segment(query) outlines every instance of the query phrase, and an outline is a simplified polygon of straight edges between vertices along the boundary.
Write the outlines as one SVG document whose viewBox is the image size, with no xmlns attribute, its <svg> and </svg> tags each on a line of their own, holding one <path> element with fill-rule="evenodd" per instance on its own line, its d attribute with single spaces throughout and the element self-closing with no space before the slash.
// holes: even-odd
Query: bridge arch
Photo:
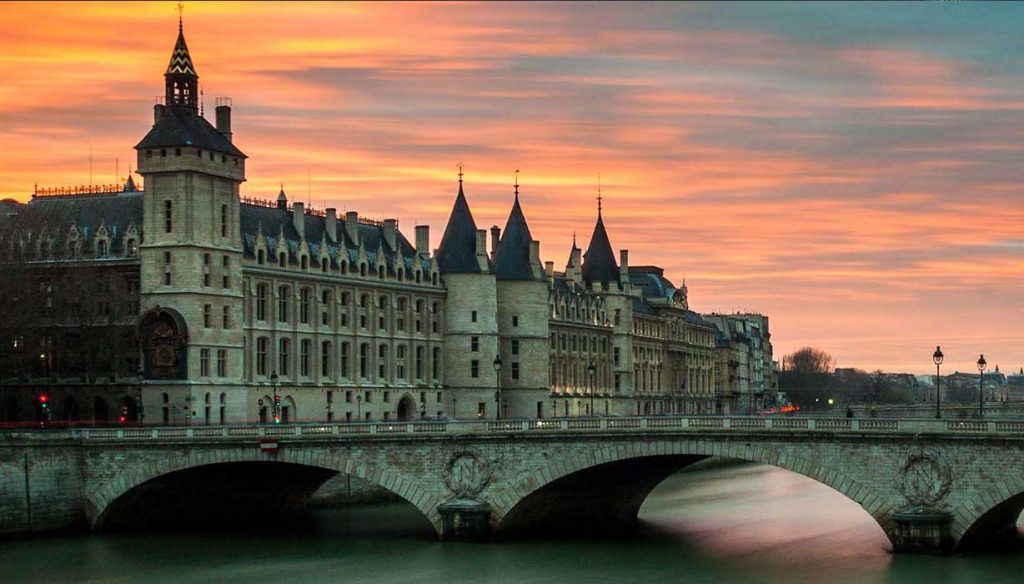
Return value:
<svg viewBox="0 0 1024 584">
<path fill-rule="evenodd" d="M 1024 474 L 1000 480 L 986 490 L 968 497 L 953 510 L 952 535 L 959 548 L 974 548 L 993 543 L 998 543 L 1001 538 L 1014 539 L 1017 534 L 1016 525 L 1024 508 Z"/>
<path fill-rule="evenodd" d="M 416 507 L 440 534 L 441 523 L 437 508 L 441 501 L 417 487 L 417 483 L 395 472 L 336 453 L 313 453 L 299 449 L 283 449 L 276 455 L 269 455 L 249 446 L 198 451 L 191 451 L 187 454 L 168 455 L 158 461 L 148 460 L 136 462 L 120 470 L 86 496 L 85 512 L 90 525 L 93 529 L 101 529 L 113 522 L 111 514 L 116 512 L 117 502 L 141 486 L 180 471 L 240 463 L 255 463 L 260 465 L 289 464 L 327 472 L 324 482 L 336 473 L 346 474 L 365 480 L 394 494 Z"/>
<path fill-rule="evenodd" d="M 681 440 L 677 441 L 643 441 L 616 444 L 577 454 L 548 464 L 529 473 L 512 485 L 492 503 L 494 510 L 492 524 L 499 533 L 517 531 L 526 519 L 523 515 L 537 510 L 536 498 L 560 481 L 565 481 L 603 468 L 628 472 L 619 477 L 642 471 L 632 483 L 620 484 L 616 500 L 623 505 L 612 512 L 612 519 L 633 519 L 650 491 L 670 475 L 695 462 L 713 456 L 719 456 L 770 465 L 802 475 L 825 485 L 857 503 L 877 522 L 891 543 L 895 541 L 896 526 L 888 500 L 846 474 L 812 460 L 773 447 L 701 440 Z M 596 484 L 602 479 L 587 476 L 582 484 Z"/>
</svg>

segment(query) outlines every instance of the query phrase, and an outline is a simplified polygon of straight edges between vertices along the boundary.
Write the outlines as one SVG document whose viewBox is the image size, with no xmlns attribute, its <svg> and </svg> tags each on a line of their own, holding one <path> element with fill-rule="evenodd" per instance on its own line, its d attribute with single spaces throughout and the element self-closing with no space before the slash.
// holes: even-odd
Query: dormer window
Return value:
<svg viewBox="0 0 1024 584">
<path fill-rule="evenodd" d="M 104 239 L 97 242 L 97 257 L 106 257 L 108 251 L 107 247 L 107 243 Z"/>
</svg>

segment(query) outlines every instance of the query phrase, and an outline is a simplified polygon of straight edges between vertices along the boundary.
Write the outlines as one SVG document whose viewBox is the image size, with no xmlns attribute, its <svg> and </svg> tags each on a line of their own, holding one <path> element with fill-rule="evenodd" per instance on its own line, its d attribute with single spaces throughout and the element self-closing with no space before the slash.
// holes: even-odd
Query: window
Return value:
<svg viewBox="0 0 1024 584">
<path fill-rule="evenodd" d="M 230 289 L 230 278 L 229 274 L 230 266 L 230 260 L 229 256 L 224 256 L 222 259 L 223 274 L 222 275 L 222 288 L 226 289 Z"/>
<path fill-rule="evenodd" d="M 398 345 L 396 348 L 396 375 L 397 379 L 404 380 L 406 377 L 405 371 L 406 345 Z"/>
<path fill-rule="evenodd" d="M 210 328 L 211 324 L 212 305 L 208 304 L 205 304 L 203 310 L 203 324 L 204 328 Z"/>
<path fill-rule="evenodd" d="M 347 403 L 351 403 L 352 401 L 352 391 L 348 390 L 350 391 L 345 391 L 345 402 Z"/>
<path fill-rule="evenodd" d="M 387 373 L 388 367 L 388 346 L 381 344 L 378 349 L 378 378 L 385 381 L 388 377 Z"/>
<path fill-rule="evenodd" d="M 99 240 L 97 246 L 97 257 L 105 257 L 107 254 L 107 242 L 104 240 Z"/>
<path fill-rule="evenodd" d="M 390 401 L 390 392 L 384 390 L 383 395 L 383 402 L 385 403 L 389 403 Z"/>
<path fill-rule="evenodd" d="M 322 301 L 321 324 L 325 326 L 330 325 L 331 294 L 330 290 L 324 290 L 322 293 Z"/>
<path fill-rule="evenodd" d="M 470 348 L 472 352 L 479 352 L 479 336 L 472 336 L 470 340 Z"/>
<path fill-rule="evenodd" d="M 300 375 L 307 377 L 309 376 L 310 367 L 310 363 L 311 341 L 308 339 L 303 339 L 300 343 Z"/>
<path fill-rule="evenodd" d="M 287 254 L 284 252 L 280 252 L 278 258 L 278 263 L 279 267 L 283 268 L 286 267 L 287 263 Z"/>
<path fill-rule="evenodd" d="M 300 292 L 300 302 L 299 306 L 300 320 L 301 324 L 309 324 L 309 320 L 311 296 L 311 290 L 308 288 L 302 288 Z"/>
<path fill-rule="evenodd" d="M 172 216 L 173 202 L 170 200 L 164 200 L 164 217 L 165 233 L 171 233 L 173 225 Z"/>
<path fill-rule="evenodd" d="M 332 346 L 330 341 L 323 341 L 321 344 L 321 375 L 324 377 L 330 377 L 330 365 Z"/>
<path fill-rule="evenodd" d="M 519 340 L 517 339 L 513 339 L 510 343 L 510 350 L 512 355 L 518 355 L 519 353 Z"/>
<path fill-rule="evenodd" d="M 222 306 L 222 327 L 225 329 L 231 329 L 230 314 L 230 306 Z"/>
<path fill-rule="evenodd" d="M 205 348 L 200 350 L 200 376 L 205 377 L 209 376 L 209 370 L 210 350 Z"/>
<path fill-rule="evenodd" d="M 290 290 L 288 286 L 280 286 L 279 290 L 278 322 L 288 323 L 288 318 L 289 298 Z"/>
<path fill-rule="evenodd" d="M 289 359 L 290 339 L 279 339 L 279 354 L 278 373 L 282 376 L 287 376 L 289 373 Z"/>
<path fill-rule="evenodd" d="M 211 275 L 208 270 L 208 268 L 204 268 L 203 279 L 203 287 L 211 287 Z"/>
<path fill-rule="evenodd" d="M 471 322 L 477 322 L 477 311 L 473 310 L 475 311 L 471 311 Z"/>
<path fill-rule="evenodd" d="M 257 285 L 256 290 L 256 320 L 261 321 L 266 321 L 268 286 L 262 283 Z"/>
<path fill-rule="evenodd" d="M 228 225 L 228 206 L 224 203 L 221 207 L 221 237 L 227 237 Z"/>
<path fill-rule="evenodd" d="M 267 364 L 268 360 L 267 355 L 269 342 L 267 337 L 258 337 L 256 344 L 256 371 L 258 375 L 267 375 Z"/>
<path fill-rule="evenodd" d="M 350 342 L 342 342 L 340 350 L 340 375 L 345 378 L 349 377 L 349 364 Z"/>
<path fill-rule="evenodd" d="M 422 380 L 424 376 L 424 355 L 425 351 L 424 347 L 416 347 L 415 354 L 415 376 L 417 380 Z"/>
<path fill-rule="evenodd" d="M 518 316 L 513 315 L 515 316 L 512 316 L 512 326 L 514 327 L 518 327 L 518 325 L 519 321 Z"/>
<path fill-rule="evenodd" d="M 478 402 L 478 418 L 485 418 L 486 416 L 486 402 Z"/>
<path fill-rule="evenodd" d="M 359 370 L 360 378 L 364 379 L 368 378 L 369 345 L 365 343 L 360 345 Z"/>
<path fill-rule="evenodd" d="M 435 347 L 432 351 L 432 377 L 434 381 L 440 381 L 440 354 L 441 356 L 440 348 Z"/>
<path fill-rule="evenodd" d="M 619 365 L 620 363 L 620 358 L 621 352 L 620 348 L 616 347 L 613 350 L 613 361 L 615 365 Z"/>
<path fill-rule="evenodd" d="M 519 379 L 520 365 L 518 362 L 513 362 L 511 365 L 511 377 L 514 381 Z"/>
<path fill-rule="evenodd" d="M 217 377 L 227 377 L 227 350 L 223 349 L 219 349 L 217 352 Z"/>
<path fill-rule="evenodd" d="M 471 365 L 470 369 L 471 369 L 470 373 L 472 378 L 479 378 L 479 360 L 472 360 L 470 365 Z"/>
</svg>

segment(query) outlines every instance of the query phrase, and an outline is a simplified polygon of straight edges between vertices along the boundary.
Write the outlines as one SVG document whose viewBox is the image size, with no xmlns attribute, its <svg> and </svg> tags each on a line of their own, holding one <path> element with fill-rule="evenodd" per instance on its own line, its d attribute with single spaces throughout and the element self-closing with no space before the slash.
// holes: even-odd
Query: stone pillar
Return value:
<svg viewBox="0 0 1024 584">
<path fill-rule="evenodd" d="M 490 526 L 489 522 L 491 507 L 487 502 L 468 499 L 453 499 L 438 506 L 438 511 L 442 519 L 441 539 L 447 541 L 482 541 L 490 538 Z"/>
<path fill-rule="evenodd" d="M 922 507 L 906 508 L 894 515 L 897 527 L 893 544 L 895 553 L 914 553 L 947 554 L 952 553 L 954 546 L 954 540 L 951 534 L 952 514 L 947 511 Z"/>
</svg>

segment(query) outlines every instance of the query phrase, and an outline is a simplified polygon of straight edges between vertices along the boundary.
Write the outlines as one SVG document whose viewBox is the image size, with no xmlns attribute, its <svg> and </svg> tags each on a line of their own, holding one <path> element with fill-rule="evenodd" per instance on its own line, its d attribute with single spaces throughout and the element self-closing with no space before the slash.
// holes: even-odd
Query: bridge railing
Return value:
<svg viewBox="0 0 1024 584">
<path fill-rule="evenodd" d="M 913 419 L 879 419 L 787 417 L 656 416 L 652 417 L 590 417 L 524 420 L 497 420 L 329 423 L 314 423 L 275 425 L 175 426 L 138 426 L 119 428 L 79 428 L 56 430 L 0 430 L 0 436 L 33 435 L 64 436 L 89 440 L 221 439 L 225 438 L 248 439 L 300 438 L 309 439 L 339 439 L 369 436 L 463 435 L 484 434 L 525 434 L 550 432 L 581 433 L 734 432 L 869 434 L 889 434 L 1002 435 L 1024 434 L 1024 421 Z"/>
</svg>

